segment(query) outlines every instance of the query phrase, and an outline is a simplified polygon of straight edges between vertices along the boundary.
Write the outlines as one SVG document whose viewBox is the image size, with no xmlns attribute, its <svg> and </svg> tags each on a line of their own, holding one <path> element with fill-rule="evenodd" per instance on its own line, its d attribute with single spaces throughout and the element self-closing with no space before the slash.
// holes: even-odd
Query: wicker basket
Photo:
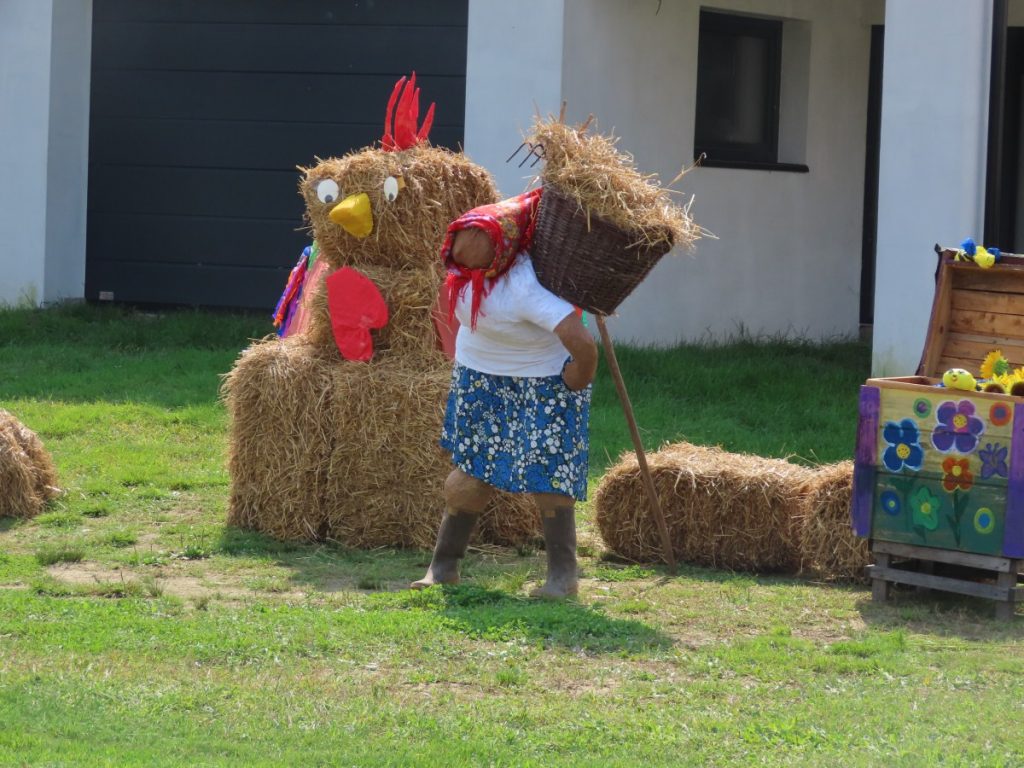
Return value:
<svg viewBox="0 0 1024 768">
<path fill-rule="evenodd" d="M 548 184 L 540 201 L 531 255 L 539 282 L 553 293 L 581 308 L 598 315 L 610 315 L 644 278 L 664 254 L 672 247 L 670 241 L 651 246 L 637 244 L 635 236 L 595 215 L 588 217 L 577 202 Z"/>
</svg>

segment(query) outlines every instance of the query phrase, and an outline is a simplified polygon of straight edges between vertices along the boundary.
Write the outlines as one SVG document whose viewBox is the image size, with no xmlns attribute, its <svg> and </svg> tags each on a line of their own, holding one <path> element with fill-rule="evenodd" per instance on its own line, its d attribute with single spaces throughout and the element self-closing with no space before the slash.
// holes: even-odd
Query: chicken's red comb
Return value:
<svg viewBox="0 0 1024 768">
<path fill-rule="evenodd" d="M 385 151 L 398 151 L 411 148 L 426 139 L 433 121 L 435 104 L 431 103 L 423 122 L 418 131 L 416 126 L 419 110 L 419 90 L 416 86 L 416 76 L 414 71 L 407 82 L 404 76 L 396 82 L 386 108 L 384 134 L 381 141 L 382 147 Z M 392 133 L 392 114 L 394 118 L 394 133 Z"/>
</svg>

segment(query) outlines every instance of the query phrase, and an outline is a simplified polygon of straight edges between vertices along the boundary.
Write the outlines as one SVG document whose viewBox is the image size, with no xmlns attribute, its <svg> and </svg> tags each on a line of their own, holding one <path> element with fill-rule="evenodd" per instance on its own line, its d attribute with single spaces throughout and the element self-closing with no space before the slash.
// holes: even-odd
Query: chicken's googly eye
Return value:
<svg viewBox="0 0 1024 768">
<path fill-rule="evenodd" d="M 392 202 L 396 200 L 401 186 L 398 178 L 390 175 L 384 182 L 383 189 L 384 197 L 388 202 Z"/>
<path fill-rule="evenodd" d="M 324 179 L 317 184 L 316 191 L 318 199 L 324 203 L 332 203 L 337 201 L 340 197 L 340 189 L 338 184 L 332 179 Z"/>
</svg>

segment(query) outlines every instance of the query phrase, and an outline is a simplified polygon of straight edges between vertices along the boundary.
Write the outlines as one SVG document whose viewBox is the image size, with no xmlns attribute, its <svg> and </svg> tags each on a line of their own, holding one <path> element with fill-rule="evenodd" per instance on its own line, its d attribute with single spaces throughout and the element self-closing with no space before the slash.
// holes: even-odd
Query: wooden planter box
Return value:
<svg viewBox="0 0 1024 768">
<path fill-rule="evenodd" d="M 1024 259 L 1009 256 L 989 270 L 954 260 L 954 250 L 940 253 L 935 296 L 925 349 L 917 376 L 869 379 L 861 389 L 851 520 L 856 535 L 870 538 L 877 565 L 869 566 L 876 598 L 885 599 L 889 583 L 904 583 L 996 599 L 1000 616 L 1011 616 L 1018 592 L 1017 575 L 1024 553 L 1024 397 L 938 388 L 943 371 L 957 366 L 977 374 L 986 353 L 999 348 L 1014 368 L 1024 366 Z M 935 563 L 952 564 L 972 573 L 955 577 L 935 575 Z"/>
</svg>

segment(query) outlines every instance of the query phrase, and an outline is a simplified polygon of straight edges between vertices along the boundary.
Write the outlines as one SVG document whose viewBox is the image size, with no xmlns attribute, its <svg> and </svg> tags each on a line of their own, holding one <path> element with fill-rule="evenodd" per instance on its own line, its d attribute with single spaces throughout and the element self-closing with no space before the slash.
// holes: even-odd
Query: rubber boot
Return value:
<svg viewBox="0 0 1024 768">
<path fill-rule="evenodd" d="M 557 507 L 549 512 L 545 510 L 542 517 L 547 563 L 547 575 L 545 585 L 530 592 L 532 597 L 556 599 L 576 595 L 578 591 L 578 584 L 576 550 L 576 532 L 574 507 L 570 505 Z"/>
<path fill-rule="evenodd" d="M 431 563 L 424 578 L 410 584 L 411 589 L 422 589 L 437 584 L 459 584 L 459 560 L 465 556 L 469 540 L 479 515 L 475 513 L 461 511 L 456 513 L 446 512 L 440 525 Z"/>
</svg>

